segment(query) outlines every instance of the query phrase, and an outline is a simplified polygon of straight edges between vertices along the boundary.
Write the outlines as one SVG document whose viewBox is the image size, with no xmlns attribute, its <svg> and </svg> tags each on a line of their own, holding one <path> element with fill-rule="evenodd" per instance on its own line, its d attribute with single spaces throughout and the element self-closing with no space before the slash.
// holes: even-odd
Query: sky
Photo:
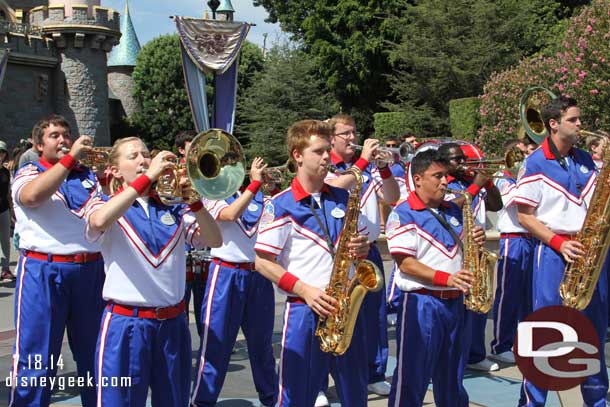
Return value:
<svg viewBox="0 0 610 407">
<path fill-rule="evenodd" d="M 175 25 L 169 16 L 176 15 L 202 18 L 204 11 L 207 7 L 207 0 L 129 0 L 129 6 L 131 17 L 141 45 L 160 35 L 176 32 Z M 262 7 L 254 7 L 252 0 L 231 0 L 235 12 L 234 21 L 242 21 L 257 24 L 251 28 L 247 40 L 263 47 L 263 35 L 268 33 L 267 42 L 267 48 L 276 43 L 284 36 L 278 24 L 265 23 L 264 19 L 268 16 L 266 10 Z M 112 8 L 123 14 L 125 5 L 125 0 L 101 0 L 101 6 Z M 208 16 L 211 18 L 211 11 Z"/>
</svg>

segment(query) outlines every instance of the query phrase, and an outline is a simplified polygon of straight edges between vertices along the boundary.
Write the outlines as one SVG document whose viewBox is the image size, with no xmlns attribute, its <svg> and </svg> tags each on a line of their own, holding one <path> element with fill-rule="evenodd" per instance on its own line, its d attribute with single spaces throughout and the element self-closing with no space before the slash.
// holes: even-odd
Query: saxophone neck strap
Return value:
<svg viewBox="0 0 610 407">
<path fill-rule="evenodd" d="M 439 213 L 428 207 L 425 207 L 427 211 L 433 215 L 436 219 L 450 234 L 455 242 L 460 248 L 463 252 L 464 246 L 463 248 L 463 243 L 453 228 L 451 227 L 442 214 L 442 210 L 439 206 Z"/>
<path fill-rule="evenodd" d="M 320 218 L 316 210 L 313 205 L 314 201 L 313 196 L 309 203 L 309 207 L 313 215 L 321 229 L 323 233 L 324 237 L 332 258 L 334 261 L 335 256 L 335 252 L 331 237 L 328 229 L 326 225 Z M 320 204 L 322 211 L 324 210 L 323 203 L 322 199 L 320 199 Z"/>
</svg>

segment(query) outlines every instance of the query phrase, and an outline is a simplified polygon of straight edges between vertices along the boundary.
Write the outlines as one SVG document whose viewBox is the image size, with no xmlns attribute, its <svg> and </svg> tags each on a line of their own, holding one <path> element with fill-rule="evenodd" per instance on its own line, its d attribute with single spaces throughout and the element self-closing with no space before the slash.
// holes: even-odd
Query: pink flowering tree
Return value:
<svg viewBox="0 0 610 407">
<path fill-rule="evenodd" d="M 563 40 L 551 56 L 538 56 L 525 59 L 517 66 L 508 70 L 492 74 L 484 89 L 479 110 L 481 122 L 477 140 L 485 151 L 499 152 L 503 140 L 520 136 L 523 132 L 519 114 L 519 100 L 526 88 L 537 85 L 544 86 L 556 94 L 565 94 L 576 98 L 581 109 L 584 128 L 610 130 L 610 117 L 608 113 L 610 105 L 610 8 L 610 0 L 593 0 L 590 6 L 583 8 L 582 12 L 570 20 Z"/>
</svg>

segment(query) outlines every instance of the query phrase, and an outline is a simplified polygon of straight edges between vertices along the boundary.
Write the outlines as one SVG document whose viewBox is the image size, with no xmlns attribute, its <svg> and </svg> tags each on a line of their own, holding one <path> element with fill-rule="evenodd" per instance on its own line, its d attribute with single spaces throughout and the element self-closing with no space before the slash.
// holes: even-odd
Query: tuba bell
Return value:
<svg viewBox="0 0 610 407">
<path fill-rule="evenodd" d="M 161 201 L 168 205 L 183 203 L 182 190 L 179 184 L 179 172 L 185 170 L 193 189 L 198 196 L 192 194 L 188 197 L 188 201 L 195 201 L 202 197 L 213 200 L 223 200 L 233 195 L 241 186 L 245 177 L 245 169 L 246 165 L 244 153 L 238 140 L 229 133 L 219 129 L 211 129 L 200 133 L 193 139 L 185 157 L 185 164 L 177 164 L 166 173 L 162 174 L 157 183 L 156 190 Z"/>
<path fill-rule="evenodd" d="M 528 136 L 537 144 L 541 144 L 544 139 L 549 135 L 544 124 L 541 113 L 541 107 L 542 103 L 539 98 L 535 96 L 537 92 L 543 91 L 551 100 L 558 98 L 557 96 L 547 88 L 540 86 L 538 86 L 527 88 L 521 97 L 519 107 L 520 117 L 523 128 Z"/>
</svg>

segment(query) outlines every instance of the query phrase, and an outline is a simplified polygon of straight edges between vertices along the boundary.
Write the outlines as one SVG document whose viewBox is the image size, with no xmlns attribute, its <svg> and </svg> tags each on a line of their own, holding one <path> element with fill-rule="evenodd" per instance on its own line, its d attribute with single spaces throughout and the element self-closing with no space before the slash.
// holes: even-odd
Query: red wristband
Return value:
<svg viewBox="0 0 610 407">
<path fill-rule="evenodd" d="M 370 162 L 361 157 L 353 164 L 362 171 L 364 171 L 367 167 L 369 163 Z"/>
<path fill-rule="evenodd" d="M 295 276 L 292 274 L 288 272 L 284 272 L 278 282 L 278 287 L 284 291 L 287 292 L 292 292 L 294 286 L 299 279 Z"/>
<path fill-rule="evenodd" d="M 137 179 L 132 182 L 129 186 L 133 188 L 137 191 L 138 195 L 143 195 L 144 192 L 149 188 L 151 184 L 151 180 L 150 179 L 146 174 L 141 174 Z"/>
<path fill-rule="evenodd" d="M 448 280 L 451 275 L 449 273 L 438 270 L 437 269 L 433 278 L 433 284 L 437 286 L 441 286 L 446 287 L 447 285 Z"/>
<path fill-rule="evenodd" d="M 255 180 L 251 182 L 246 189 L 254 194 L 256 194 L 261 186 L 262 184 L 262 182 L 257 180 Z"/>
<path fill-rule="evenodd" d="M 473 198 L 480 192 L 481 187 L 475 184 L 471 184 L 466 190 Z"/>
<path fill-rule="evenodd" d="M 561 245 L 566 241 L 571 240 L 567 238 L 567 237 L 556 234 L 550 239 L 549 246 L 553 249 L 558 252 L 560 252 Z"/>
<path fill-rule="evenodd" d="M 70 154 L 66 154 L 63 158 L 59 160 L 59 163 L 67 169 L 70 170 L 76 165 L 76 160 Z"/>
<path fill-rule="evenodd" d="M 392 177 L 393 175 L 391 171 L 387 165 L 386 167 L 379 169 L 380 175 L 382 179 L 387 179 Z"/>
<path fill-rule="evenodd" d="M 204 205 L 203 204 L 201 200 L 198 200 L 188 205 L 191 212 L 195 213 L 196 212 L 202 209 Z"/>
</svg>

